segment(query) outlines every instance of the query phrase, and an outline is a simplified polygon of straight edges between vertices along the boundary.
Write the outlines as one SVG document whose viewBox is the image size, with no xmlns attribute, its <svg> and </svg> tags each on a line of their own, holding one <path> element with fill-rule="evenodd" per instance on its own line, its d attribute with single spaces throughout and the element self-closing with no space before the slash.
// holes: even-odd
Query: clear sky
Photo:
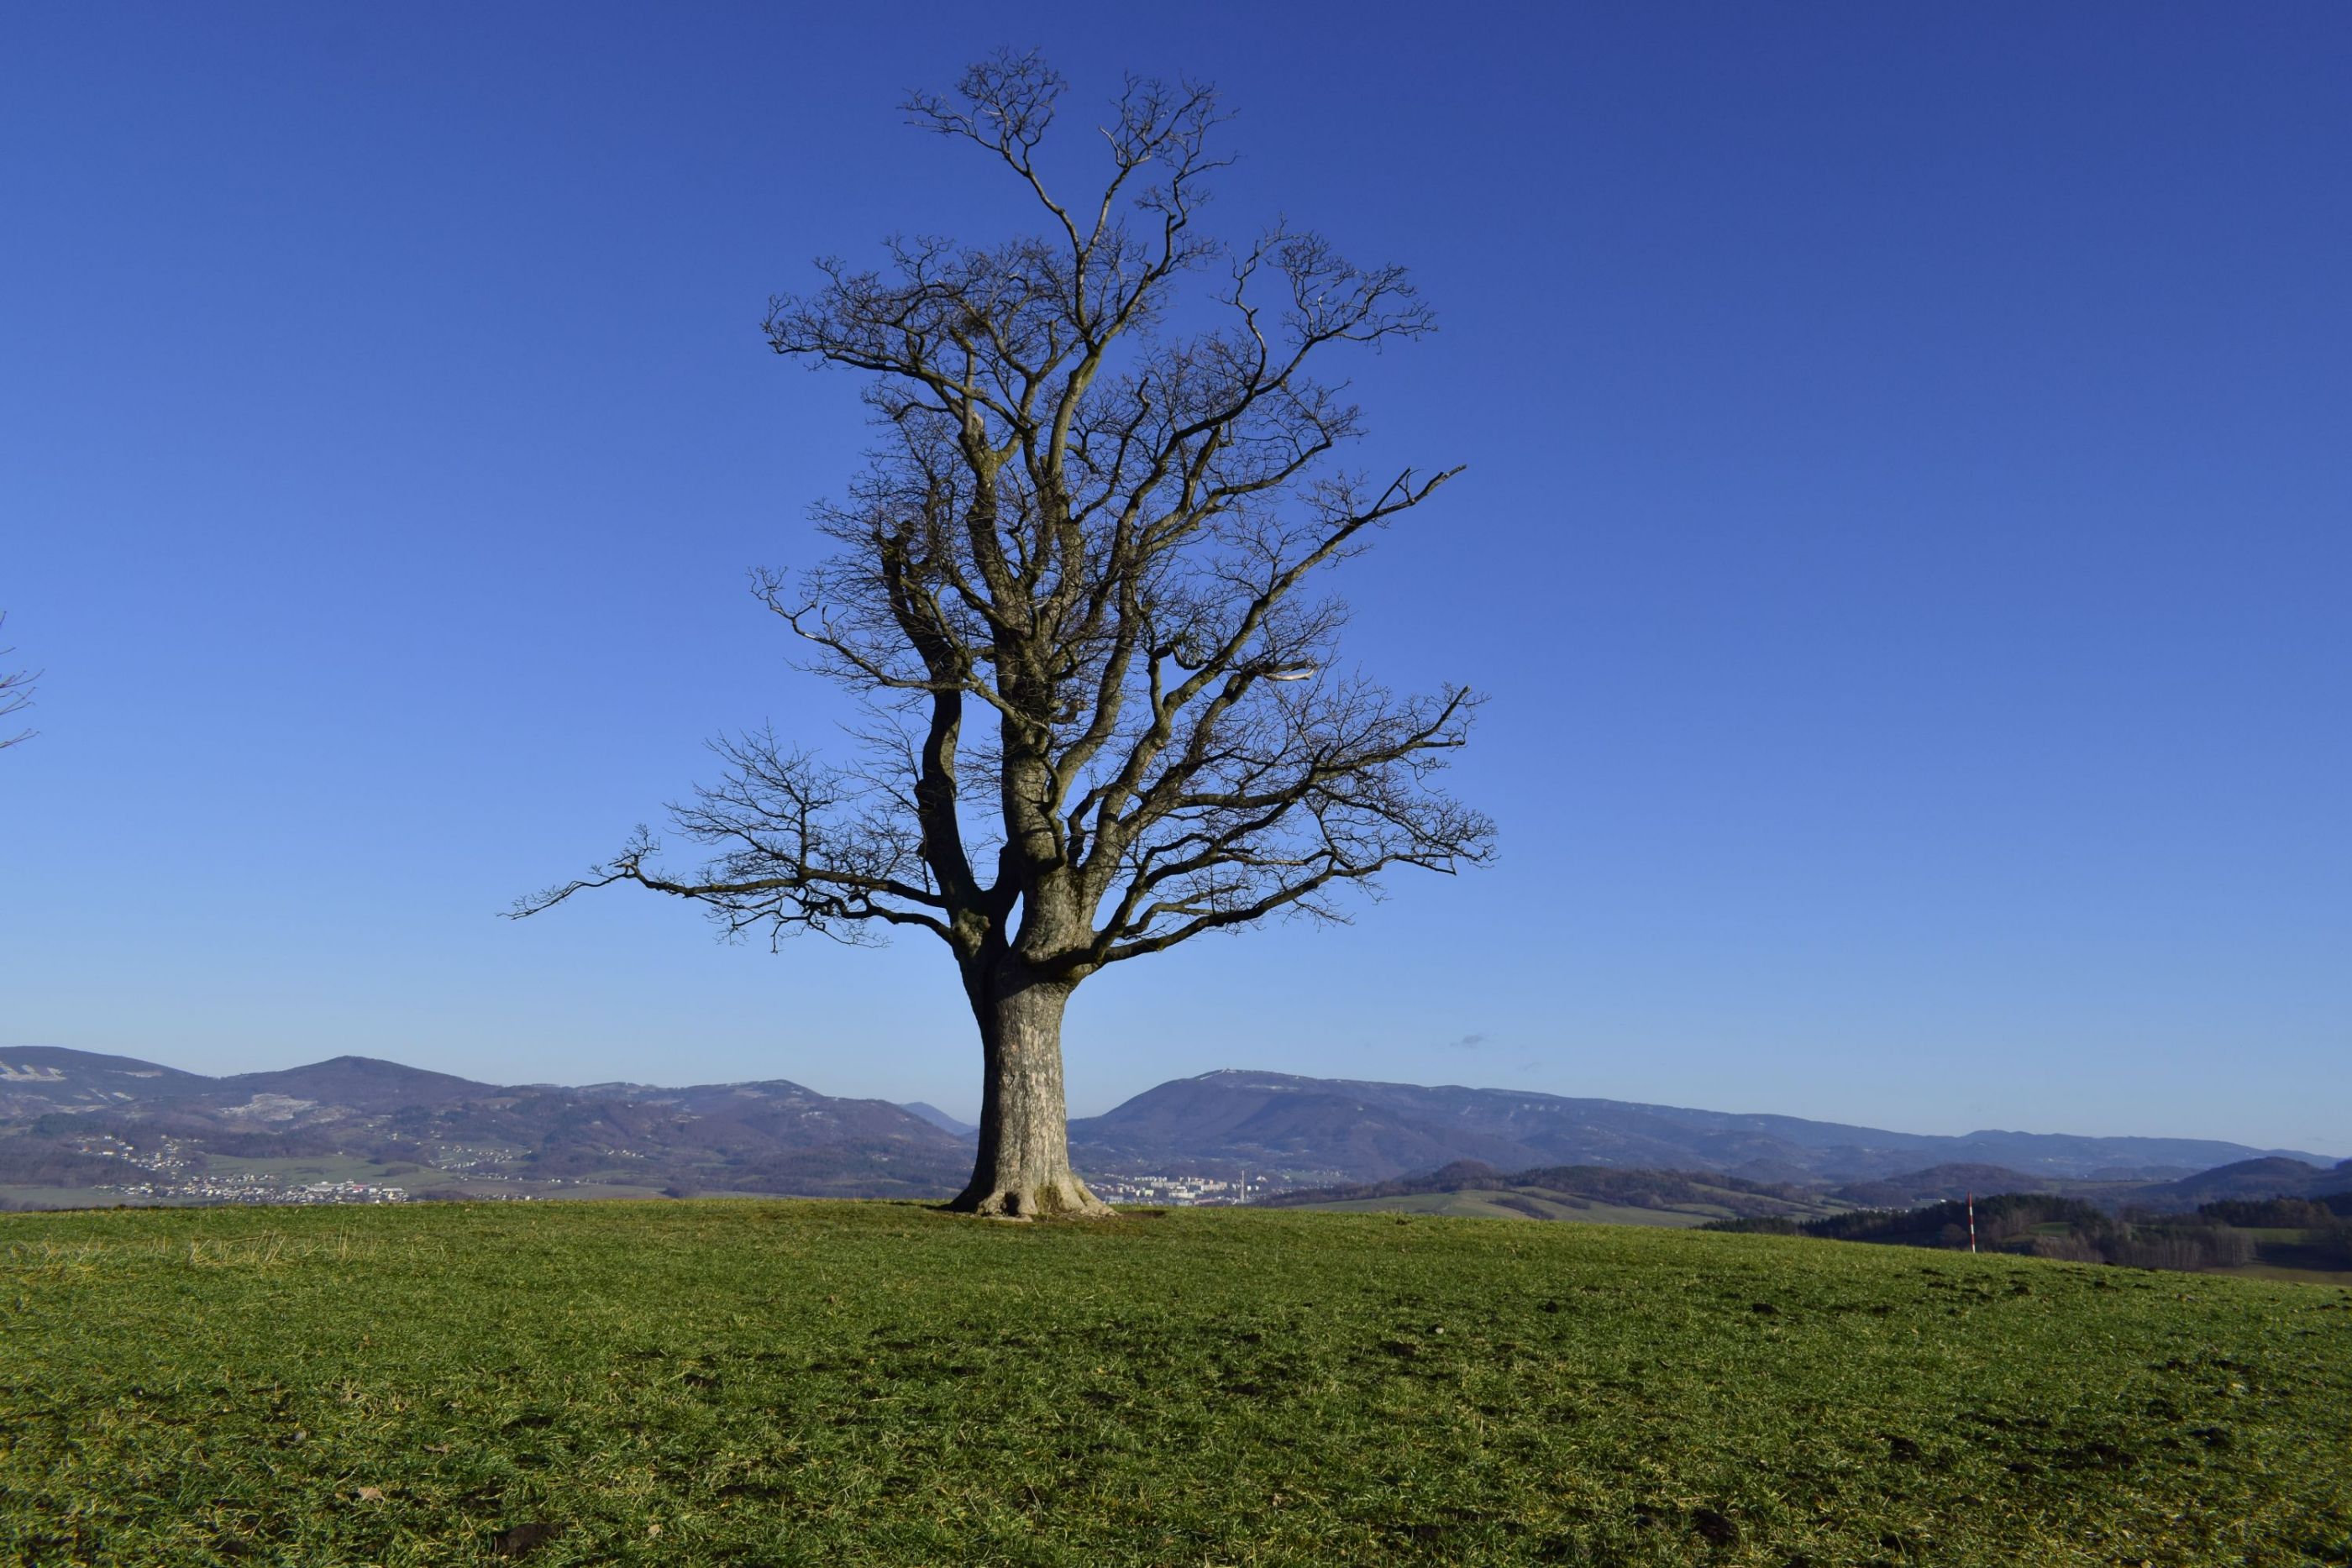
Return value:
<svg viewBox="0 0 2352 1568">
<path fill-rule="evenodd" d="M 1466 678 L 1494 697 L 1455 783 L 1502 824 L 1502 862 L 1460 880 L 1403 877 L 1350 928 L 1280 927 L 1117 968 L 1079 991 L 1067 1039 L 1074 1111 L 1215 1066 L 1538 1089 L 1958 1132 L 1975 1127 L 2210 1135 L 2352 1154 L 2352 11 L 2328 5 L 1656 5 L 1628 6 L 11 5 L 0 14 L 0 601 L 19 664 L 43 666 L 36 741 L 0 754 L 0 1045 L 64 1044 L 228 1072 L 358 1051 L 499 1081 L 795 1079 L 824 1091 L 976 1107 L 977 1048 L 944 954 L 918 936 L 887 951 L 722 946 L 689 909 L 626 889 L 509 924 L 509 901 L 598 860 L 709 768 L 705 737 L 760 722 L 824 741 L 840 710 L 744 591 L 745 569 L 814 559 L 805 510 L 853 471 L 863 438 L 853 381 L 775 361 L 756 330 L 767 298 L 896 230 L 1001 237 L 1016 195 L 968 150 L 902 129 L 893 104 L 1000 45 L 1043 46 L 1076 87 L 1065 124 L 1083 132 L 1123 69 L 1215 79 L 1237 114 L 1213 222 L 1243 236 L 1281 214 L 1417 274 L 1444 330 L 1360 365 L 1370 465 L 1467 463 L 1467 476 L 1347 573 L 1363 665 L 1402 686 Z"/>
</svg>

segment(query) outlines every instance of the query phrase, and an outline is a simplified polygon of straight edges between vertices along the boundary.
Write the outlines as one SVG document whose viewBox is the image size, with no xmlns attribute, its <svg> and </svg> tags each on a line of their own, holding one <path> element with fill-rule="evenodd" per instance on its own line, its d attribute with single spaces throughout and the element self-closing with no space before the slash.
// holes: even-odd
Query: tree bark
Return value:
<svg viewBox="0 0 2352 1568">
<path fill-rule="evenodd" d="M 1071 987 L 1030 979 L 1017 974 L 997 974 L 974 983 L 971 999 L 982 1037 L 985 1072 L 978 1152 L 973 1178 L 949 1207 L 993 1218 L 1022 1220 L 1055 1216 L 1107 1218 L 1114 1211 L 1087 1189 L 1069 1166 L 1060 1030 Z"/>
</svg>

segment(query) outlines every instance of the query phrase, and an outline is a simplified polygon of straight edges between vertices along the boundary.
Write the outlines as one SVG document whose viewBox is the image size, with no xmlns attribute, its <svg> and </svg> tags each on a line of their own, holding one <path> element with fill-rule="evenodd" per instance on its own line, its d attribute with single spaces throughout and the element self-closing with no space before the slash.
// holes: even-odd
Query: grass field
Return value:
<svg viewBox="0 0 2352 1568">
<path fill-rule="evenodd" d="M 1807 1201 L 1759 1199 L 1757 1195 L 1708 1186 L 1704 1178 L 1676 1172 L 1672 1179 L 1682 1190 L 1679 1196 L 1658 1195 L 1653 1202 L 1610 1202 L 1605 1197 L 1528 1184 L 1485 1186 L 1282 1205 L 1304 1212 L 1405 1214 L 1694 1228 L 1746 1213 L 1780 1213 L 1801 1219 L 1850 1211 L 1855 1205 L 1824 1197 Z"/>
<path fill-rule="evenodd" d="M 909 1206 L 734 1202 L 0 1215 L 0 1561 L 36 1563 L 1250 1564 L 1452 1563 L 2342 1563 L 2352 1558 L 2352 1291 L 1754 1236 L 1375 1215 L 1189 1210 L 1095 1227 L 989 1226 Z"/>
<path fill-rule="evenodd" d="M 1729 1208 L 1650 1208 L 1602 1204 L 1528 1190 L 1469 1189 L 1465 1191 L 1402 1195 L 1391 1197 L 1339 1200 L 1298 1207 L 1300 1212 L 1373 1214 L 1380 1213 L 1509 1219 L 1545 1219 L 1689 1228 L 1732 1216 Z"/>
</svg>

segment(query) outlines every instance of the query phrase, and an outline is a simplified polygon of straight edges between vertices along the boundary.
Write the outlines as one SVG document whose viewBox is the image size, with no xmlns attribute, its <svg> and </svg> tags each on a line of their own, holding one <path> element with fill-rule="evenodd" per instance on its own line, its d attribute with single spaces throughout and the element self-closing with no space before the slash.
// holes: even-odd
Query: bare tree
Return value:
<svg viewBox="0 0 2352 1568">
<path fill-rule="evenodd" d="M 0 672 L 0 719 L 5 719 L 32 706 L 33 683 L 39 679 L 39 672 L 32 671 Z M 34 731 L 27 729 L 12 736 L 0 737 L 0 749 L 7 748 L 32 737 Z M 5 659 L 16 650 L 10 648 L 0 648 L 0 659 Z M 5 626 L 5 612 L 0 612 L 0 626 Z"/>
<path fill-rule="evenodd" d="M 1465 738 L 1477 699 L 1463 686 L 1405 698 L 1334 664 L 1344 607 L 1309 585 L 1457 473 L 1405 471 L 1374 483 L 1332 461 L 1361 428 L 1358 409 L 1318 370 L 1332 350 L 1421 336 L 1433 322 L 1400 268 L 1350 266 L 1318 235 L 1285 227 L 1230 247 L 1195 231 L 1220 114 L 1209 88 L 1129 78 L 1104 129 L 1109 170 L 1082 205 L 1058 200 L 1034 161 L 1066 84 L 1034 56 L 1002 55 L 968 70 L 953 97 L 916 95 L 905 105 L 914 125 L 984 149 L 1035 204 L 1044 231 L 987 249 L 894 238 L 879 270 L 821 261 L 822 287 L 772 301 L 764 329 L 776 353 L 863 372 L 880 442 L 844 498 L 817 513 L 840 551 L 798 581 L 758 573 L 757 593 L 814 650 L 810 665 L 857 695 L 871 716 L 855 761 L 831 766 L 763 731 L 717 743 L 724 775 L 672 811 L 678 831 L 717 853 L 694 872 L 663 870 L 645 829 L 606 865 L 518 904 L 529 915 L 585 889 L 625 882 L 705 904 L 730 933 L 819 931 L 854 942 L 891 925 L 928 930 L 953 954 L 981 1035 L 985 1073 L 976 1172 L 954 1207 L 1000 1217 L 1108 1213 L 1069 1167 L 1059 1030 L 1072 988 L 1104 967 L 1282 914 L 1342 919 L 1336 894 L 1399 864 L 1449 872 L 1491 855 L 1492 823 L 1433 787 L 1433 776 Z"/>
</svg>

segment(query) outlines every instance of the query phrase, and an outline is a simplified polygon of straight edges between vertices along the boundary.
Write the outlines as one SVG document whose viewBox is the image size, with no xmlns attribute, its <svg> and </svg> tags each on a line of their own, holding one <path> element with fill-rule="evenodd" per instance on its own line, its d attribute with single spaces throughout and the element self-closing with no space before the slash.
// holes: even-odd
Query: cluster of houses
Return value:
<svg viewBox="0 0 2352 1568">
<path fill-rule="evenodd" d="M 333 1204 L 395 1203 L 410 1200 L 404 1187 L 352 1182 L 319 1182 L 287 1187 L 268 1176 L 232 1175 L 192 1176 L 176 1181 L 106 1184 L 96 1190 L 119 1194 L 124 1197 L 202 1202 L 291 1206 Z"/>
<path fill-rule="evenodd" d="M 267 1173 L 194 1173 L 179 1142 L 164 1137 L 155 1147 L 143 1150 L 112 1134 L 96 1134 L 76 1144 L 77 1152 L 121 1160 L 127 1166 L 143 1173 L 146 1179 L 100 1184 L 94 1189 L 129 1199 L 226 1204 L 310 1205 L 404 1202 L 410 1196 L 404 1187 L 350 1181 L 321 1181 L 290 1186 Z"/>
<path fill-rule="evenodd" d="M 1087 1176 L 1087 1186 L 1099 1197 L 1111 1203 L 1149 1203 L 1172 1206 L 1239 1205 L 1264 1192 L 1265 1183 L 1244 1176 L 1233 1180 L 1188 1176 L 1141 1175 L 1115 1176 Z"/>
</svg>

